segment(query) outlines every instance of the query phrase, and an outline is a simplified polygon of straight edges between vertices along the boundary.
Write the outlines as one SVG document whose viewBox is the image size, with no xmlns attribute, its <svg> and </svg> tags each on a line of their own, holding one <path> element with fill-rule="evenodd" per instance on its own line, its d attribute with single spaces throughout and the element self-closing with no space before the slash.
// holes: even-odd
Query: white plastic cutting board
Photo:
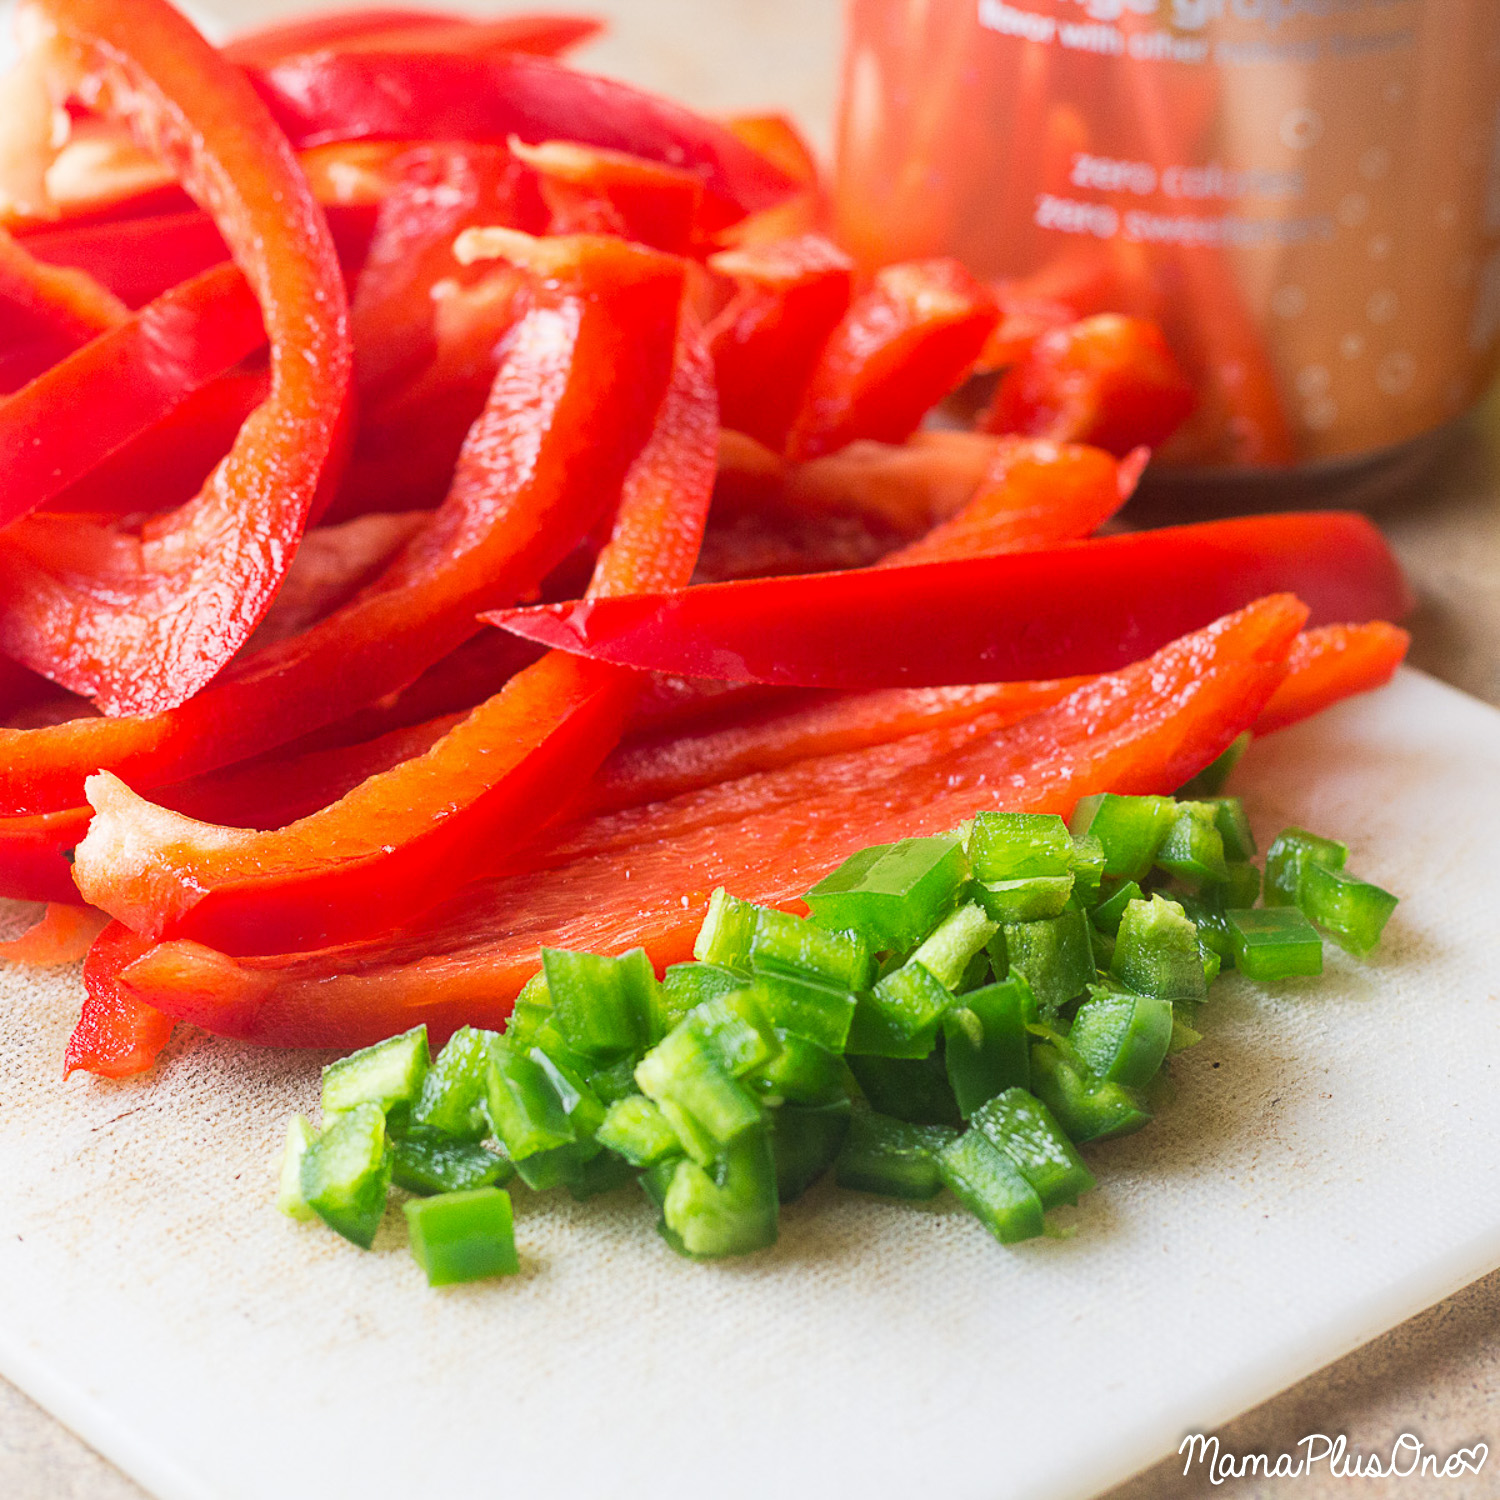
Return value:
<svg viewBox="0 0 1500 1500">
<path fill-rule="evenodd" d="M 198 1039 L 178 1049 L 153 1081 L 117 1086 L 57 1080 L 77 979 L 0 976 L 0 1369 L 162 1500 L 273 1500 L 310 1495 L 380 1500 L 465 1492 L 732 1500 L 775 1493 L 982 1500 L 1088 1497 L 1500 1263 L 1500 966 L 1497 962 L 1500 714 L 1409 670 L 1390 689 L 1255 746 L 1238 777 L 1261 831 L 1295 821 L 1348 839 L 1356 869 L 1404 896 L 1379 960 L 1361 968 L 1333 954 L 1327 979 L 1266 994 L 1234 981 L 1205 1015 L 1207 1040 L 1173 1065 L 1179 1097 L 1147 1132 L 1088 1152 L 1102 1187 L 1068 1216 L 1077 1236 L 1004 1250 L 952 1204 L 912 1209 L 819 1188 L 785 1213 L 781 1245 L 746 1262 L 707 1266 L 679 1262 L 656 1238 L 645 1202 L 628 1193 L 586 1206 L 517 1194 L 521 1277 L 434 1294 L 425 1287 L 393 1215 L 371 1255 L 274 1212 L 272 1164 L 286 1114 L 313 1102 L 317 1062 Z"/>
</svg>

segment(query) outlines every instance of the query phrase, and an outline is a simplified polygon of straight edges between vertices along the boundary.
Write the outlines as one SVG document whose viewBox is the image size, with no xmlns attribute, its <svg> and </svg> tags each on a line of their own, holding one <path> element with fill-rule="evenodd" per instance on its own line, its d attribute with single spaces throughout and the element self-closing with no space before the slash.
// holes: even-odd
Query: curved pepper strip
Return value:
<svg viewBox="0 0 1500 1500">
<path fill-rule="evenodd" d="M 338 720 L 400 688 L 479 630 L 476 611 L 532 590 L 578 544 L 617 494 L 623 475 L 648 433 L 670 371 L 672 338 L 682 294 L 683 263 L 615 239 L 535 241 L 536 255 L 550 257 L 558 280 L 537 286 L 532 308 L 517 322 L 485 411 L 472 429 L 444 504 L 393 567 L 365 593 L 310 630 L 245 658 L 193 699 L 168 713 L 115 719 L 89 718 L 41 730 L 0 730 L 0 811 L 26 815 L 83 805 L 85 778 L 103 767 L 141 786 L 162 786 L 246 758 Z M 622 350 L 630 350 L 632 380 L 621 384 L 616 374 Z M 563 283 L 567 274 L 588 293 L 580 296 Z"/>
<path fill-rule="evenodd" d="M 173 289 L 79 349 L 0 403 L 0 448 L 7 456 L 4 487 L 0 491 L 0 526 L 5 526 L 46 504 L 118 450 L 168 417 L 189 395 L 244 360 L 266 341 L 259 308 L 238 267 L 225 263 Z"/>
<path fill-rule="evenodd" d="M 522 671 L 421 756 L 366 782 L 324 810 L 271 834 L 242 833 L 192 822 L 145 802 L 112 777 L 94 778 L 88 787 L 96 818 L 76 857 L 75 878 L 102 908 L 148 936 L 191 936 L 240 951 L 273 951 L 345 941 L 389 928 L 492 867 L 495 855 L 545 821 L 591 773 L 618 737 L 638 685 L 634 675 L 554 653 Z M 711 376 L 700 338 L 688 331 L 653 435 L 625 482 L 613 533 L 597 564 L 591 592 L 600 596 L 691 573 L 711 492 L 717 422 Z"/>
<path fill-rule="evenodd" d="M 1142 319 L 1104 313 L 1040 335 L 1026 355 L 1003 376 L 981 424 L 988 431 L 1095 445 L 1122 457 L 1138 446 L 1155 447 L 1164 442 L 1191 412 L 1195 400 L 1192 387 L 1155 324 Z"/>
<path fill-rule="evenodd" d="M 227 259 L 228 251 L 211 217 L 197 209 L 106 224 L 84 224 L 29 234 L 23 242 L 27 251 L 48 264 L 84 270 L 131 308 L 139 308 L 172 287 Z"/>
<path fill-rule="evenodd" d="M 345 10 L 265 27 L 234 39 L 222 49 L 224 56 L 243 66 L 263 67 L 295 55 L 316 51 L 449 52 L 481 55 L 498 52 L 518 52 L 547 57 L 557 56 L 599 34 L 604 24 L 591 17 L 556 15 L 515 15 L 485 22 L 459 14 L 393 8 Z"/>
<path fill-rule="evenodd" d="M 283 128 L 298 147 L 355 139 L 468 140 L 502 143 L 513 135 L 530 144 L 564 138 L 686 168 L 700 176 L 715 223 L 723 224 L 781 201 L 795 186 L 782 171 L 715 123 L 679 105 L 625 85 L 537 58 L 319 53 L 292 59 L 251 75 Z"/>
<path fill-rule="evenodd" d="M 857 297 L 823 349 L 804 392 L 788 438 L 788 456 L 801 461 L 830 453 L 861 437 L 899 444 L 915 432 L 925 414 L 969 374 L 1000 314 L 993 295 L 956 261 L 943 259 L 890 265 L 877 272 L 870 286 Z"/>
<path fill-rule="evenodd" d="M 17 938 L 0 944 L 0 960 L 35 966 L 58 966 L 73 963 L 85 957 L 95 939 L 109 920 L 103 914 L 74 902 L 49 902 L 42 917 Z"/>
<path fill-rule="evenodd" d="M 148 950 L 150 945 L 116 922 L 103 930 L 90 949 L 84 965 L 85 998 L 80 1017 L 71 1034 L 65 1054 L 64 1078 L 81 1069 L 109 1079 L 135 1075 L 152 1065 L 170 1037 L 175 1022 L 117 982 L 121 971 Z"/>
<path fill-rule="evenodd" d="M 555 854 L 554 866 L 472 886 L 426 918 L 379 941 L 310 953 L 237 959 L 192 941 L 158 943 L 119 971 L 118 983 L 147 1004 L 223 1035 L 279 1046 L 361 1046 L 424 1020 L 436 1042 L 461 1025 L 500 1026 L 520 985 L 538 968 L 538 945 L 617 953 L 642 944 L 658 967 L 688 958 L 712 889 L 720 885 L 749 900 L 792 906 L 821 876 L 868 843 L 943 831 L 984 808 L 1067 814 L 1080 796 L 1097 791 L 1169 792 L 1217 756 L 1254 718 L 1284 672 L 1284 656 L 1305 614 L 1295 601 L 1270 599 L 1179 642 L 995 736 L 951 729 L 844 756 L 829 757 L 648 808 L 592 820 Z"/>
<path fill-rule="evenodd" d="M 212 678 L 247 639 L 282 580 L 339 437 L 349 385 L 350 356 L 342 279 L 332 241 L 291 152 L 244 78 L 162 0 L 29 0 L 28 11 L 55 32 L 47 52 L 65 59 L 64 85 L 107 115 L 125 120 L 140 137 L 182 168 L 185 185 L 207 204 L 261 306 L 271 351 L 271 392 L 195 500 L 136 535 L 79 521 L 62 543 L 51 526 L 44 542 L 22 521 L 0 543 L 0 648 L 115 714 L 156 711 L 181 703 Z"/>
<path fill-rule="evenodd" d="M 1270 590 L 1294 592 L 1311 605 L 1316 621 L 1400 617 L 1412 603 L 1399 566 L 1376 527 L 1356 513 L 1310 512 L 1219 521 L 1102 538 L 1033 551 L 846 572 L 709 585 L 676 593 L 491 612 L 486 619 L 528 640 L 601 660 L 655 671 L 793 686 L 852 689 L 1031 679 L 1108 670 Z"/>
<path fill-rule="evenodd" d="M 1387 683 L 1404 660 L 1410 640 L 1408 632 L 1381 620 L 1362 624 L 1332 625 L 1312 629 L 1299 636 L 1290 654 L 1288 676 L 1277 689 L 1253 727 L 1259 737 L 1295 724 L 1350 696 L 1377 689 Z"/>
<path fill-rule="evenodd" d="M 48 501 L 47 510 L 89 513 L 96 516 L 144 514 L 175 507 L 191 499 L 226 452 L 251 412 L 264 402 L 269 389 L 269 376 L 262 368 L 229 372 L 192 392 L 164 418 L 116 450 Z"/>
<path fill-rule="evenodd" d="M 512 139 L 509 150 L 538 176 L 542 198 L 550 212 L 549 234 L 613 233 L 670 253 L 687 255 L 694 247 L 703 194 L 702 180 L 692 171 L 623 152 L 564 140 L 546 141 L 533 146 Z"/>
<path fill-rule="evenodd" d="M 85 270 L 51 265 L 0 228 L 0 391 L 15 391 L 59 359 L 130 316 L 126 305 Z"/>
<path fill-rule="evenodd" d="M 719 239 L 725 246 L 748 247 L 794 238 L 813 231 L 823 216 L 823 198 L 817 161 L 811 147 L 788 117 L 777 115 L 733 116 L 724 122 L 731 133 L 762 156 L 766 157 L 797 184 L 797 191 L 773 208 L 759 210 L 721 232 Z"/>
<path fill-rule="evenodd" d="M 734 282 L 735 292 L 709 325 L 707 334 L 715 365 L 723 426 L 749 435 L 776 452 L 783 448 L 803 394 L 826 343 L 849 308 L 853 279 L 853 261 L 820 235 L 810 235 L 722 252 L 708 260 L 710 269 Z"/>
</svg>

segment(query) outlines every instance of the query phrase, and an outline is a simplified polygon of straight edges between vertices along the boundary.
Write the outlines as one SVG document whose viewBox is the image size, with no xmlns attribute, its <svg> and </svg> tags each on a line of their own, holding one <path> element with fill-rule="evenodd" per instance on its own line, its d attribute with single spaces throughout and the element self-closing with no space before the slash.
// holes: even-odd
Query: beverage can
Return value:
<svg viewBox="0 0 1500 1500">
<path fill-rule="evenodd" d="M 1500 356 L 1500 0 L 851 0 L 833 194 L 837 234 L 862 265 L 949 254 L 1016 295 L 1060 302 L 1079 312 L 1125 311 L 1156 318 L 1199 389 L 1199 407 L 1158 456 L 1164 463 L 1193 469 L 1242 470 L 1359 461 L 1432 432 L 1469 407 L 1485 389 Z"/>
</svg>

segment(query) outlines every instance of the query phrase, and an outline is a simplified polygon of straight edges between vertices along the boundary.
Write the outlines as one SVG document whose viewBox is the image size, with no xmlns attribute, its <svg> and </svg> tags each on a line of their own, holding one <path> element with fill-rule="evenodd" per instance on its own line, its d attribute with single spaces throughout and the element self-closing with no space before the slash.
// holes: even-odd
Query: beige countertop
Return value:
<svg viewBox="0 0 1500 1500">
<path fill-rule="evenodd" d="M 1498 1271 L 1218 1430 L 1226 1452 L 1298 1453 L 1297 1441 L 1310 1433 L 1345 1434 L 1353 1448 L 1384 1453 L 1407 1431 L 1441 1454 L 1480 1441 L 1500 1442 L 1500 1275 Z M 1431 469 L 1380 510 L 1382 521 L 1408 569 L 1421 601 L 1413 622 L 1412 663 L 1500 707 L 1500 391 L 1460 427 Z M 838 27 L 837 0 L 672 0 L 597 0 L 577 7 L 545 3 L 534 8 L 591 10 L 616 17 L 616 38 L 593 54 L 593 65 L 664 88 L 703 106 L 727 110 L 779 104 L 816 123 L 827 119 Z M 146 1500 L 143 1492 L 13 1387 L 0 1380 L 0 1495 L 9 1500 Z M 1201 1474 L 1184 1480 L 1178 1460 L 1167 1460 L 1100 1500 L 1168 1500 L 1213 1492 L 1232 1498 L 1284 1494 L 1315 1500 L 1352 1493 L 1344 1483 L 1327 1475 L 1296 1481 L 1231 1481 L 1211 1492 Z M 1415 1479 L 1360 1482 L 1356 1494 L 1372 1497 L 1500 1493 L 1498 1451 L 1481 1478 L 1459 1483 Z M 197 8 L 241 25 L 308 6 L 251 0 L 218 0 Z"/>
</svg>

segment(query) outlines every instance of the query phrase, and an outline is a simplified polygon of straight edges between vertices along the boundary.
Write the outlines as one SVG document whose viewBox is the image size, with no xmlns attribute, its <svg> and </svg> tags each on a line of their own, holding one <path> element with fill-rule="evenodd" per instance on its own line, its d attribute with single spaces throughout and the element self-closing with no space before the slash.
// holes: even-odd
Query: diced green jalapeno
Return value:
<svg viewBox="0 0 1500 1500">
<path fill-rule="evenodd" d="M 954 898 L 967 872 L 961 841 L 953 836 L 906 839 L 894 844 L 874 846 L 855 855 L 810 890 L 805 898 L 814 919 L 826 929 L 860 931 L 874 951 L 905 951 L 931 931 Z"/>
<path fill-rule="evenodd" d="M 288 1120 L 278 1184 L 277 1207 L 284 1214 L 296 1220 L 308 1221 L 317 1217 L 316 1213 L 307 1202 L 302 1190 L 301 1175 L 303 1158 L 317 1136 L 309 1121 L 298 1113 Z"/>
<path fill-rule="evenodd" d="M 383 1217 L 390 1180 L 390 1159 L 387 1151 L 385 1113 L 378 1103 L 360 1103 L 341 1113 L 307 1147 L 301 1159 L 300 1182 L 303 1199 L 312 1210 L 340 1235 L 368 1250 Z"/>
<path fill-rule="evenodd" d="M 1095 1076 L 1133 1088 L 1144 1087 L 1156 1075 L 1165 1057 L 1172 1036 L 1173 1014 L 1170 1002 L 1155 997 L 1131 994 L 1093 986 L 1090 995 L 1077 1012 L 1067 1038 L 1073 1050 Z"/>
<path fill-rule="evenodd" d="M 732 896 L 721 886 L 713 892 L 708 909 L 694 945 L 694 956 L 698 961 L 736 970 L 748 970 L 750 947 L 760 908 Z"/>
<path fill-rule="evenodd" d="M 1033 877 L 1059 877 L 1072 875 L 1074 848 L 1066 823 L 1058 815 L 999 812 L 982 812 L 975 818 L 968 842 L 968 854 L 975 878 L 983 882 L 1008 881 Z"/>
<path fill-rule="evenodd" d="M 1172 798 L 1157 796 L 1128 796 L 1106 793 L 1083 798 L 1077 805 L 1070 825 L 1074 835 L 1092 835 L 1100 841 L 1105 853 L 1104 875 L 1109 878 L 1141 880 L 1145 877 L 1175 816 L 1175 803 Z"/>
<path fill-rule="evenodd" d="M 1007 1089 L 1029 1087 L 1029 1024 L 1037 1019 L 1038 1006 L 1024 977 L 1017 973 L 1004 980 L 965 995 L 943 1018 L 947 1072 L 960 1113 L 967 1120 L 983 1103 Z"/>
<path fill-rule="evenodd" d="M 856 996 L 849 991 L 831 988 L 814 981 L 775 974 L 760 974 L 752 988 L 757 1003 L 773 1025 L 836 1052 L 843 1052 L 856 1006 Z"/>
<path fill-rule="evenodd" d="M 1200 1000 L 1207 994 L 1207 985 L 1196 927 L 1177 903 L 1155 895 L 1148 901 L 1133 901 L 1127 906 L 1119 928 L 1110 972 L 1129 990 L 1170 1000 Z"/>
<path fill-rule="evenodd" d="M 1044 1209 L 1073 1202 L 1096 1185 L 1093 1177 L 1066 1134 L 1042 1102 L 1024 1089 L 1012 1087 L 979 1107 L 970 1124 L 1010 1158 L 1040 1198 Z"/>
<path fill-rule="evenodd" d="M 598 1143 L 614 1152 L 635 1167 L 644 1168 L 682 1152 L 682 1145 L 676 1133 L 658 1106 L 642 1094 L 633 1094 L 610 1105 L 596 1135 Z"/>
<path fill-rule="evenodd" d="M 1373 950 L 1398 902 L 1396 897 L 1379 887 L 1342 872 L 1310 862 L 1304 865 L 1298 891 L 1298 905 L 1305 914 L 1326 930 L 1341 947 L 1356 957 L 1363 957 Z"/>
<path fill-rule="evenodd" d="M 1143 1128 L 1152 1118 L 1136 1095 L 1120 1083 L 1098 1079 L 1068 1062 L 1057 1048 L 1049 1044 L 1037 1044 L 1032 1051 L 1032 1088 L 1071 1140 L 1078 1144 L 1125 1135 Z"/>
<path fill-rule="evenodd" d="M 961 906 L 948 915 L 912 953 L 910 961 L 922 964 L 944 987 L 951 991 L 959 989 L 971 961 L 982 952 L 998 927 L 978 904 L 972 902 Z"/>
<path fill-rule="evenodd" d="M 1227 865 L 1228 877 L 1220 893 L 1224 907 L 1247 907 L 1253 905 L 1260 896 L 1261 884 L 1261 871 L 1252 863 L 1230 860 Z"/>
<path fill-rule="evenodd" d="M 414 1193 L 430 1195 L 505 1184 L 513 1174 L 513 1165 L 479 1143 L 456 1140 L 428 1127 L 417 1126 L 391 1142 L 392 1179 L 396 1185 Z"/>
<path fill-rule="evenodd" d="M 943 1148 L 958 1138 L 955 1129 L 945 1125 L 919 1125 L 862 1109 L 852 1114 L 848 1133 L 836 1163 L 836 1181 L 840 1187 L 894 1197 L 920 1200 L 936 1196 L 944 1183 L 936 1159 Z"/>
<path fill-rule="evenodd" d="M 694 1025 L 710 1007 L 723 1006 L 730 997 L 721 997 L 700 1007 L 668 1034 L 637 1066 L 636 1079 L 643 1092 L 659 1105 L 691 1156 L 704 1165 L 713 1161 L 722 1149 L 761 1124 L 761 1108 L 753 1094 L 739 1082 L 724 1062 L 725 1053 L 715 1044 L 724 1036 L 711 1025 Z M 771 1048 L 766 1046 L 744 1072 L 769 1059 Z"/>
<path fill-rule="evenodd" d="M 748 980 L 744 974 L 712 963 L 689 962 L 670 966 L 666 969 L 660 988 L 664 1024 L 668 1030 L 701 1003 L 745 986 Z"/>
<path fill-rule="evenodd" d="M 579 1163 L 566 1177 L 564 1183 L 573 1197 L 580 1202 L 599 1195 L 616 1190 L 628 1184 L 636 1174 L 630 1164 L 610 1151 L 597 1148 L 594 1153 Z"/>
<path fill-rule="evenodd" d="M 1267 852 L 1264 885 L 1264 900 L 1267 907 L 1296 905 L 1303 869 L 1309 862 L 1330 870 L 1342 870 L 1347 860 L 1347 847 L 1339 842 L 1322 838 L 1300 828 L 1293 827 L 1285 830 L 1274 840 Z"/>
<path fill-rule="evenodd" d="M 539 970 L 524 985 L 516 998 L 504 1033 L 510 1044 L 523 1051 L 534 1045 L 541 1030 L 552 1023 L 552 1002 L 544 972 Z"/>
<path fill-rule="evenodd" d="M 1144 899 L 1144 892 L 1135 880 L 1125 880 L 1091 911 L 1090 918 L 1096 928 L 1113 938 L 1118 932 L 1121 919 L 1129 902 Z"/>
<path fill-rule="evenodd" d="M 586 1083 L 605 1108 L 620 1099 L 638 1094 L 638 1089 L 633 1075 L 637 1059 L 633 1056 L 627 1056 L 617 1060 L 606 1067 L 594 1069 L 587 1074 Z"/>
<path fill-rule="evenodd" d="M 770 1103 L 775 1100 L 804 1105 L 826 1104 L 845 1096 L 845 1079 L 839 1056 L 803 1037 L 778 1029 L 776 1035 L 780 1045 L 775 1055 L 745 1080 Z"/>
<path fill-rule="evenodd" d="M 508 1157 L 518 1165 L 532 1156 L 590 1140 L 603 1117 L 603 1108 L 582 1079 L 535 1047 L 524 1053 L 503 1042 L 490 1050 L 487 1099 L 490 1118 Z"/>
<path fill-rule="evenodd" d="M 873 965 L 868 944 L 858 933 L 830 930 L 813 921 L 774 909 L 759 910 L 750 945 L 749 960 L 752 968 L 850 992 L 863 988 L 872 976 Z"/>
<path fill-rule="evenodd" d="M 1213 805 L 1200 802 L 1179 802 L 1173 819 L 1156 853 L 1155 864 L 1195 888 L 1223 884 L 1228 876 L 1223 838 L 1218 825 L 1218 811 Z"/>
<path fill-rule="evenodd" d="M 1231 909 L 1225 914 L 1235 965 L 1245 977 L 1258 982 L 1269 982 L 1296 976 L 1309 976 L 1321 973 L 1323 966 L 1322 941 L 1314 927 L 1298 907 L 1275 907 L 1249 909 Z"/>
<path fill-rule="evenodd" d="M 900 1059 L 875 1056 L 848 1056 L 846 1061 L 866 1099 L 876 1112 L 917 1124 L 956 1125 L 960 1117 L 948 1078 L 943 1052 L 936 1048 L 929 1056 L 918 1059 Z"/>
<path fill-rule="evenodd" d="M 833 1166 L 848 1131 L 851 1111 L 848 1099 L 844 1098 L 824 1105 L 806 1106 L 788 1104 L 776 1110 L 771 1117 L 772 1137 L 779 1202 L 793 1202 Z"/>
<path fill-rule="evenodd" d="M 687 1254 L 703 1258 L 746 1253 L 775 1243 L 778 1201 L 776 1168 L 769 1132 L 759 1128 L 743 1136 L 725 1151 L 713 1176 L 695 1161 L 681 1160 L 676 1166 L 662 1202 L 665 1225 Z"/>
<path fill-rule="evenodd" d="M 427 1274 L 429 1286 L 439 1286 L 516 1273 L 520 1269 L 514 1240 L 511 1202 L 507 1192 L 491 1186 L 409 1201 L 404 1207 L 412 1255 Z"/>
<path fill-rule="evenodd" d="M 969 888 L 990 919 L 1001 924 L 1050 918 L 1059 915 L 1067 905 L 1073 891 L 1074 877 L 1070 874 L 1063 876 L 1038 876 L 995 882 L 976 882 Z"/>
<path fill-rule="evenodd" d="M 1222 840 L 1226 859 L 1231 862 L 1246 862 L 1253 858 L 1257 851 L 1257 844 L 1241 798 L 1216 796 L 1203 799 L 1204 803 L 1215 810 L 1216 824 Z"/>
<path fill-rule="evenodd" d="M 1096 904 L 1105 874 L 1106 858 L 1103 846 L 1099 839 L 1090 834 L 1073 837 L 1072 867 L 1074 876 L 1074 892 L 1086 910 Z"/>
<path fill-rule="evenodd" d="M 972 1128 L 938 1152 L 939 1175 L 954 1194 L 1002 1244 L 1011 1244 L 1038 1237 L 1045 1231 L 1042 1200 L 1011 1159 L 978 1130 Z"/>
<path fill-rule="evenodd" d="M 499 1041 L 499 1033 L 466 1026 L 455 1032 L 439 1053 L 426 1074 L 411 1118 L 414 1125 L 432 1127 L 455 1139 L 473 1141 L 483 1139 L 492 1129 L 485 1109 L 490 1048 Z"/>
<path fill-rule="evenodd" d="M 915 957 L 879 981 L 872 990 L 860 995 L 846 1046 L 848 1054 L 906 1058 L 923 1058 L 932 1051 L 940 1018 L 953 1000 L 951 992 Z"/>
<path fill-rule="evenodd" d="M 552 1001 L 554 1022 L 570 1049 L 585 1057 L 603 1061 L 635 1053 L 657 1040 L 652 1031 L 658 1009 L 655 973 L 643 949 L 637 948 L 617 958 L 543 947 L 543 969 Z"/>
<path fill-rule="evenodd" d="M 1058 917 L 1041 921 L 1009 924 L 1002 928 L 1004 968 L 998 942 L 991 949 L 997 975 L 1017 973 L 1026 979 L 1042 1011 L 1050 1014 L 1080 995 L 1097 976 L 1088 920 L 1078 906 L 1071 906 Z"/>
<path fill-rule="evenodd" d="M 355 1052 L 332 1063 L 322 1071 L 322 1108 L 325 1122 L 333 1115 L 366 1103 L 378 1105 L 390 1118 L 392 1130 L 403 1129 L 421 1089 L 430 1061 L 426 1027 L 421 1025 L 404 1033 Z"/>
</svg>

